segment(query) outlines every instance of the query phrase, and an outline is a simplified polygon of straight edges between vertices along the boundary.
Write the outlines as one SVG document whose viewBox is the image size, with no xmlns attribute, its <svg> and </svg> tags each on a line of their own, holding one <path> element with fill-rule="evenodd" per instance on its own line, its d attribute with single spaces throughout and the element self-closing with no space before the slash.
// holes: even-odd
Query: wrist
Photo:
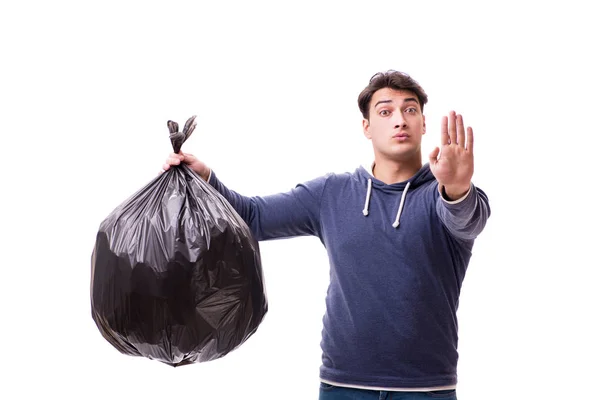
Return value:
<svg viewBox="0 0 600 400">
<path fill-rule="evenodd" d="M 444 198 L 450 201 L 454 201 L 459 199 L 465 196 L 469 191 L 471 185 L 470 183 L 467 185 L 441 185 L 441 193 Z"/>
<path fill-rule="evenodd" d="M 208 168 L 205 169 L 205 170 L 200 173 L 199 174 L 202 179 L 207 182 L 209 181 L 211 174 L 211 170 Z"/>
</svg>

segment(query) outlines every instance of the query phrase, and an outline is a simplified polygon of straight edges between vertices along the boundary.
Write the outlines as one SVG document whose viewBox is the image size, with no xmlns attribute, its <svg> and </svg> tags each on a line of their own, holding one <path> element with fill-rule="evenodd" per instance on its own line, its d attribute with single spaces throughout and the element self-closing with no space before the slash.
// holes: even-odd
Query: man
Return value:
<svg viewBox="0 0 600 400">
<path fill-rule="evenodd" d="M 428 97 L 419 84 L 406 74 L 395 71 L 375 74 L 358 98 L 364 134 L 373 143 L 374 161 L 370 168 L 359 167 L 353 173 L 331 174 L 298 185 L 290 192 L 261 197 L 245 197 L 226 188 L 206 165 L 190 154 L 171 154 L 162 169 L 184 162 L 221 193 L 247 223 L 258 240 L 307 235 L 317 236 L 327 249 L 331 270 L 322 337 L 322 357 L 320 399 L 455 399 L 458 336 L 456 315 L 461 285 L 465 275 L 475 238 L 481 233 L 490 214 L 487 196 L 471 182 L 474 169 L 472 128 L 465 130 L 462 116 L 452 112 L 442 120 L 441 145 L 429 154 L 429 164 L 422 165 L 421 140 L 427 129 L 423 109 Z"/>
</svg>

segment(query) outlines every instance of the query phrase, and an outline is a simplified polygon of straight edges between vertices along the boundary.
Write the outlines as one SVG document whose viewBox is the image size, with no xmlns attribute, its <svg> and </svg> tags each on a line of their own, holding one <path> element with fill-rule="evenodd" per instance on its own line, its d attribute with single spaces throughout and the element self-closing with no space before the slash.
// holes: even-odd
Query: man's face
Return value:
<svg viewBox="0 0 600 400">
<path fill-rule="evenodd" d="M 417 97 L 413 92 L 403 90 L 399 91 L 384 87 L 373 94 L 370 105 L 369 120 L 363 120 L 363 128 L 365 136 L 372 141 L 376 158 L 383 157 L 391 160 L 404 161 L 411 160 L 421 155 L 421 144 L 422 136 L 425 132 L 425 118 L 422 113 Z"/>
</svg>

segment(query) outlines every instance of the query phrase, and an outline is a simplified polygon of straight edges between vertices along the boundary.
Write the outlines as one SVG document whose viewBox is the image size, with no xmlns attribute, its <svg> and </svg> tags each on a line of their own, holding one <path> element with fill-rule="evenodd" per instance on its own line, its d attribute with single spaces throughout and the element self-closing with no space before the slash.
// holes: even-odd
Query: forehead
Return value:
<svg viewBox="0 0 600 400">
<path fill-rule="evenodd" d="M 383 88 L 376 91 L 373 95 L 371 101 L 371 107 L 374 107 L 376 103 L 382 100 L 390 100 L 395 103 L 402 103 L 405 99 L 410 98 L 418 99 L 414 92 L 406 90 L 397 90 L 389 88 Z"/>
</svg>

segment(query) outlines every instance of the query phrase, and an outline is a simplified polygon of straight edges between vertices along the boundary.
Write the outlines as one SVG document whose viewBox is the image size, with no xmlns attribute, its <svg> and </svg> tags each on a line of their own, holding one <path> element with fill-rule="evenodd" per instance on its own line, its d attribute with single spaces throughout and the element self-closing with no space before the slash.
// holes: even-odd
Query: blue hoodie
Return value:
<svg viewBox="0 0 600 400">
<path fill-rule="evenodd" d="M 349 386 L 388 389 L 403 388 L 431 388 L 455 385 L 458 356 L 457 312 L 460 291 L 476 236 L 482 231 L 490 212 L 487 195 L 472 184 L 467 196 L 456 202 L 445 201 L 440 194 L 437 183 L 427 163 L 408 181 L 388 185 L 374 177 L 361 166 L 352 173 L 330 174 L 298 185 L 289 192 L 261 197 L 245 197 L 227 189 L 212 172 L 208 182 L 228 200 L 248 225 L 258 240 L 265 240 L 306 235 L 318 236 L 327 250 L 330 267 L 330 283 L 326 298 L 326 311 L 323 319 L 321 380 L 329 383 Z"/>
</svg>

